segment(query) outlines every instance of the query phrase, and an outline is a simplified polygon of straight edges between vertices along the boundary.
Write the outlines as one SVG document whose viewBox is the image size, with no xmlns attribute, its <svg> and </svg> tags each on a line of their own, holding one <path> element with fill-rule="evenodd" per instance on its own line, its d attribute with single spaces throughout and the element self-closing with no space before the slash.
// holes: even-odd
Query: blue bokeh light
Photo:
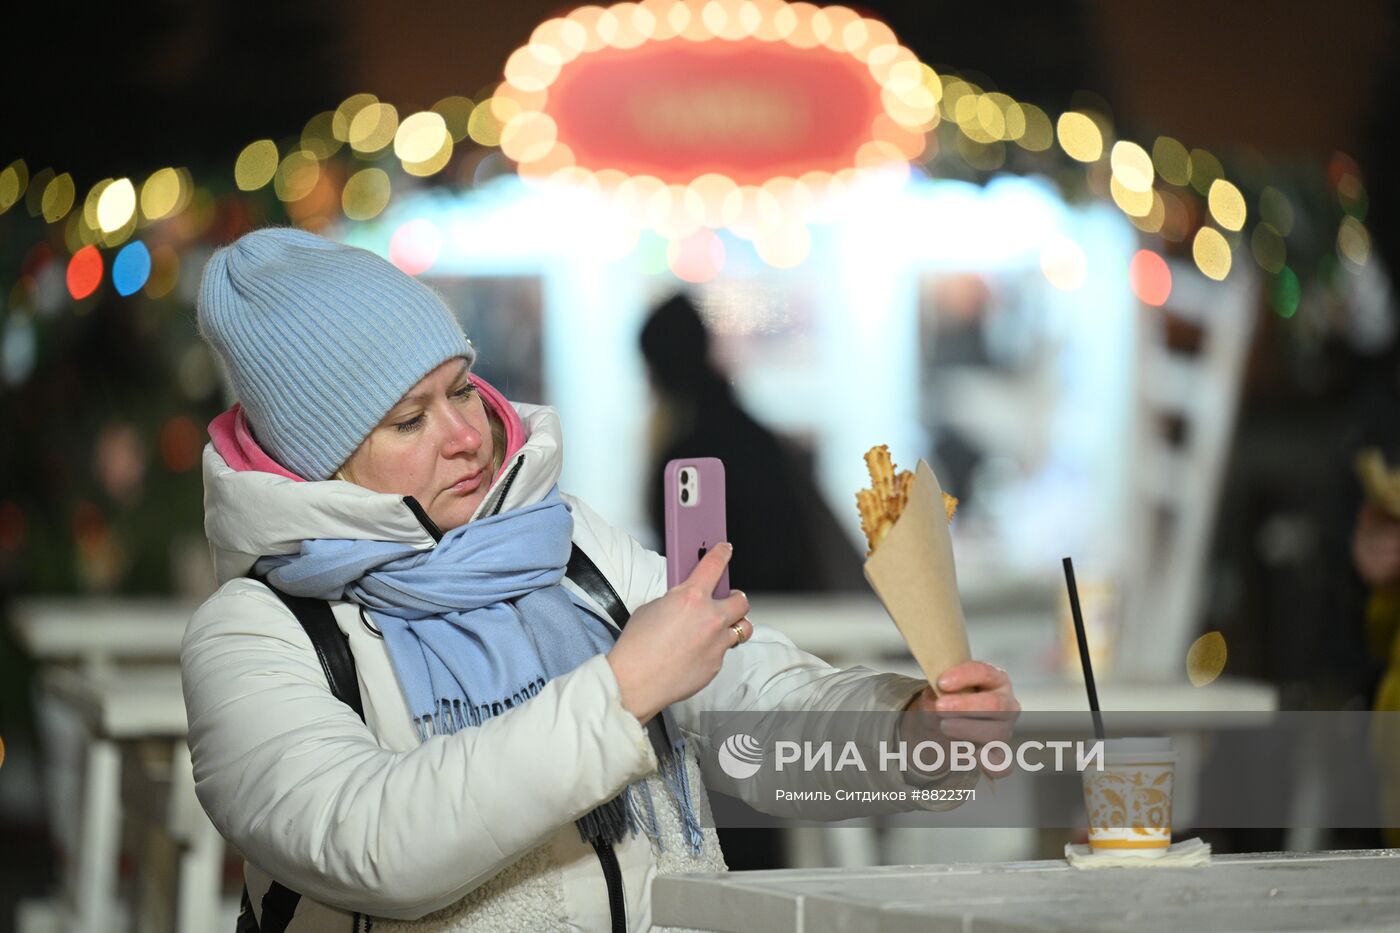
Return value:
<svg viewBox="0 0 1400 933">
<path fill-rule="evenodd" d="M 123 296 L 129 296 L 139 290 L 147 281 L 151 272 L 152 262 L 150 252 L 142 241 L 133 241 L 119 251 L 112 265 L 112 279 L 117 292 Z"/>
</svg>

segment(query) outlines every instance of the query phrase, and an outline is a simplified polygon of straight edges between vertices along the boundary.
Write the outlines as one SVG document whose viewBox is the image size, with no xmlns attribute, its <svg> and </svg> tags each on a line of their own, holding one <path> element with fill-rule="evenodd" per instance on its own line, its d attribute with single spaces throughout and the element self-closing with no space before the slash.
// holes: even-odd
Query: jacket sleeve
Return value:
<svg viewBox="0 0 1400 933">
<path fill-rule="evenodd" d="M 566 824 L 656 768 L 656 760 L 639 722 L 621 706 L 616 679 L 602 654 L 547 684 L 531 701 L 477 727 L 434 738 L 407 752 L 385 750 L 355 713 L 331 695 L 312 644 L 295 618 L 270 592 L 230 583 L 198 609 L 186 632 L 180 656 L 197 795 L 219 832 L 250 861 L 290 888 L 326 905 L 399 919 L 414 919 L 454 902 Z"/>
</svg>

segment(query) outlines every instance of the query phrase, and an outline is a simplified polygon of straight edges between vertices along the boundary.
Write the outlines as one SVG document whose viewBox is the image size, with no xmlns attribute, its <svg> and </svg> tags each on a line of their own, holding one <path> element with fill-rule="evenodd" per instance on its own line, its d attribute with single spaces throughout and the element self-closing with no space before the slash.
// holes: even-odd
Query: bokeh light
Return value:
<svg viewBox="0 0 1400 933">
<path fill-rule="evenodd" d="M 1338 230 L 1337 239 L 1337 251 L 1343 258 L 1358 266 L 1365 265 L 1369 259 L 1371 248 L 1370 236 L 1364 225 L 1354 217 L 1348 216 L 1343 218 Z"/>
<path fill-rule="evenodd" d="M 1038 152 L 1049 149 L 1054 143 L 1054 126 L 1045 112 L 1034 104 L 1022 103 L 1020 105 L 1025 125 L 1024 133 L 1015 141 L 1026 150 Z"/>
<path fill-rule="evenodd" d="M 1269 296 L 1271 305 L 1276 314 L 1285 319 L 1293 317 L 1299 306 L 1301 298 L 1301 290 L 1300 283 L 1294 270 L 1286 265 L 1272 280 L 1269 289 Z"/>
<path fill-rule="evenodd" d="M 1263 220 L 1271 225 L 1285 238 L 1291 234 L 1294 224 L 1294 211 L 1288 196 L 1276 187 L 1269 186 L 1264 188 L 1260 194 L 1260 213 Z"/>
<path fill-rule="evenodd" d="M 1150 193 L 1152 202 L 1147 213 L 1141 217 L 1130 214 L 1128 216 L 1130 222 L 1141 231 L 1151 234 L 1160 234 L 1165 224 L 1166 216 L 1165 200 L 1160 191 L 1154 190 Z"/>
<path fill-rule="evenodd" d="M 161 430 L 160 445 L 162 460 L 166 468 L 174 473 L 188 472 L 197 465 L 202 447 L 201 432 L 193 419 L 186 415 L 178 415 L 166 421 Z"/>
<path fill-rule="evenodd" d="M 1282 270 L 1287 258 L 1286 242 L 1273 225 L 1262 221 L 1253 229 L 1250 242 L 1252 255 L 1263 270 L 1272 274 L 1277 274 Z"/>
<path fill-rule="evenodd" d="M 1154 173 L 1152 157 L 1139 144 L 1125 140 L 1120 140 L 1114 144 L 1110 156 L 1110 163 L 1114 179 L 1127 191 L 1140 194 L 1150 192 L 1154 181 Z M 1131 212 L 1140 216 L 1146 213 L 1146 209 L 1139 212 Z"/>
<path fill-rule="evenodd" d="M 162 298 L 173 292 L 179 280 L 181 265 L 178 253 L 168 243 L 156 246 L 151 255 L 151 272 L 145 286 L 145 293 L 149 298 L 156 299 Z"/>
<path fill-rule="evenodd" d="M 121 178 L 114 181 L 103 189 L 97 205 L 97 220 L 99 229 L 106 233 L 111 233 L 119 230 L 131 220 L 135 211 L 137 202 L 135 189 L 129 178 Z"/>
<path fill-rule="evenodd" d="M 1159 136 L 1154 143 L 1152 153 L 1152 161 L 1156 171 L 1167 183 L 1185 188 L 1190 182 L 1191 174 L 1191 160 L 1188 151 L 1179 141 L 1167 136 Z"/>
<path fill-rule="evenodd" d="M 1057 133 L 1062 149 L 1072 158 L 1081 162 L 1094 162 L 1102 156 L 1103 148 L 1103 136 L 1097 124 L 1086 114 L 1075 111 L 1069 111 L 1060 116 L 1057 126 Z"/>
<path fill-rule="evenodd" d="M 149 221 L 160 220 L 173 212 L 181 200 L 182 180 L 180 174 L 172 166 L 154 171 L 141 186 L 140 203 L 141 214 Z"/>
<path fill-rule="evenodd" d="M 517 49 L 507 60 L 504 67 L 504 77 L 507 82 L 524 91 L 542 91 L 555 80 L 563 63 L 561 55 L 551 44 L 532 42 Z"/>
<path fill-rule="evenodd" d="M 316 187 L 321 175 L 321 164 L 311 152 L 299 149 L 288 154 L 279 165 L 274 176 L 274 190 L 279 200 L 286 202 L 296 202 L 308 196 Z"/>
<path fill-rule="evenodd" d="M 503 126 L 502 121 L 498 118 L 492 105 L 492 100 L 488 99 L 477 106 L 472 112 L 468 121 L 468 134 L 472 140 L 482 146 L 493 147 L 499 145 Z"/>
<path fill-rule="evenodd" d="M 397 110 L 393 105 L 385 103 L 372 103 L 360 109 L 350 122 L 347 141 L 355 151 L 365 154 L 374 154 L 390 145 L 395 139 L 399 126 Z"/>
<path fill-rule="evenodd" d="M 445 125 L 454 143 L 460 143 L 468 138 L 468 124 L 474 108 L 473 102 L 465 96 L 453 95 L 440 99 L 429 109 L 442 117 Z"/>
<path fill-rule="evenodd" d="M 501 151 L 508 157 L 518 162 L 533 162 L 548 153 L 557 140 L 558 129 L 553 118 L 543 112 L 525 112 L 508 121 L 501 131 L 500 142 Z"/>
<path fill-rule="evenodd" d="M 115 290 L 122 296 L 130 296 L 142 288 L 149 278 L 152 266 L 152 257 L 146 245 L 139 239 L 126 245 L 117 253 L 112 265 L 112 279 Z"/>
<path fill-rule="evenodd" d="M 44 187 L 41 198 L 41 213 L 46 222 L 53 223 L 66 217 L 75 203 L 76 189 L 72 176 L 66 172 L 54 178 Z"/>
<path fill-rule="evenodd" d="M 1062 291 L 1075 291 L 1083 286 L 1087 278 L 1087 261 L 1084 251 L 1074 240 L 1062 235 L 1057 235 L 1047 242 L 1041 250 L 1040 263 L 1043 274 L 1052 286 Z"/>
<path fill-rule="evenodd" d="M 234 173 L 236 186 L 242 191 L 252 191 L 260 189 L 272 180 L 277 171 L 279 163 L 279 153 L 276 145 L 271 139 L 262 139 L 249 144 L 241 151 L 235 163 Z"/>
<path fill-rule="evenodd" d="M 311 153 L 321 160 L 328 159 L 341 149 L 344 143 L 335 136 L 334 129 L 335 112 L 331 111 L 323 111 L 310 118 L 305 125 L 301 135 L 299 147 Z"/>
<path fill-rule="evenodd" d="M 1190 151 L 1190 167 L 1191 173 L 1190 184 L 1193 189 L 1203 196 L 1207 195 L 1212 185 L 1216 180 L 1224 177 L 1224 171 L 1222 165 L 1216 157 L 1204 149 L 1197 148 Z"/>
<path fill-rule="evenodd" d="M 331 125 L 331 130 L 333 138 L 343 143 L 350 141 L 350 128 L 355 117 L 365 108 L 377 104 L 379 99 L 374 95 L 366 93 L 359 93 L 350 96 L 338 106 L 332 116 Z"/>
<path fill-rule="evenodd" d="M 1113 200 L 1118 207 L 1131 217 L 1136 218 L 1145 218 L 1150 212 L 1154 203 L 1153 191 L 1150 187 L 1141 191 L 1132 190 L 1124 186 L 1119 180 L 1119 176 L 1115 172 L 1110 179 L 1110 193 Z"/>
<path fill-rule="evenodd" d="M 29 176 L 23 192 L 23 200 L 25 208 L 30 215 L 34 216 L 40 213 L 43 192 L 47 186 L 55 177 L 55 171 L 51 168 L 46 167 Z"/>
<path fill-rule="evenodd" d="M 1199 687 L 1207 685 L 1217 679 L 1225 669 L 1228 657 L 1227 642 L 1220 631 L 1210 631 L 1201 636 L 1190 646 L 1186 658 L 1186 669 L 1188 678 L 1193 685 Z"/>
<path fill-rule="evenodd" d="M 7 211 L 23 196 L 28 184 L 29 179 L 27 167 L 22 159 L 18 159 L 9 164 L 0 174 L 0 213 Z"/>
<path fill-rule="evenodd" d="M 1226 278 L 1230 270 L 1232 259 L 1230 245 L 1219 231 L 1210 227 L 1203 227 L 1197 232 L 1192 245 L 1193 257 L 1197 266 L 1203 274 L 1212 279 L 1220 281 Z"/>
<path fill-rule="evenodd" d="M 789 219 L 775 227 L 760 231 L 754 240 L 755 250 L 763 261 L 776 268 L 782 269 L 791 268 L 799 265 L 807 259 L 812 245 L 810 232 L 805 223 Z"/>
<path fill-rule="evenodd" d="M 31 315 L 11 313 L 5 319 L 3 337 L 0 341 L 0 376 L 6 385 L 13 387 L 21 385 L 27 380 L 33 371 L 37 357 L 37 339 Z"/>
<path fill-rule="evenodd" d="M 1164 258 L 1154 251 L 1144 249 L 1138 251 L 1130 261 L 1129 272 L 1130 287 L 1141 302 L 1154 307 L 1162 307 L 1169 299 L 1172 287 L 1172 277 L 1170 269 Z"/>
<path fill-rule="evenodd" d="M 70 259 L 66 273 L 66 285 L 71 296 L 76 300 L 81 300 L 91 295 L 99 287 L 103 273 L 103 261 L 100 253 L 94 245 L 88 245 L 77 251 Z"/>
<path fill-rule="evenodd" d="M 1163 207 L 1163 220 L 1160 234 L 1168 242 L 1177 243 L 1185 242 L 1193 227 L 1192 213 L 1182 198 L 1168 190 L 1157 191 Z"/>
<path fill-rule="evenodd" d="M 391 184 L 388 174 L 381 169 L 373 167 L 360 170 L 349 178 L 342 192 L 342 209 L 349 219 L 361 221 L 371 219 L 381 213 L 387 205 L 391 194 Z"/>
<path fill-rule="evenodd" d="M 1210 186 L 1207 200 L 1210 214 L 1221 227 L 1233 231 L 1240 231 L 1245 224 L 1247 211 L 1244 197 L 1235 185 L 1223 178 L 1218 178 Z"/>
<path fill-rule="evenodd" d="M 450 138 L 446 122 L 440 114 L 430 111 L 422 111 L 406 117 L 399 126 L 393 142 L 395 156 L 405 162 L 423 162 L 435 156 L 442 147 L 444 140 Z"/>
<path fill-rule="evenodd" d="M 417 219 L 405 223 L 395 230 L 391 237 L 389 251 L 389 260 L 408 275 L 418 275 L 428 270 L 437 261 L 441 248 L 441 235 L 437 227 L 426 219 Z"/>
<path fill-rule="evenodd" d="M 1338 200 L 1344 212 L 1358 220 L 1364 221 L 1369 205 L 1369 200 L 1364 186 L 1359 177 L 1351 172 L 1345 172 L 1337 181 L 1336 187 Z"/>
<path fill-rule="evenodd" d="M 702 227 L 685 238 L 670 241 L 667 248 L 667 265 L 675 276 L 683 281 L 696 284 L 709 281 L 716 277 L 723 267 L 726 256 L 723 241 L 713 230 Z"/>
</svg>

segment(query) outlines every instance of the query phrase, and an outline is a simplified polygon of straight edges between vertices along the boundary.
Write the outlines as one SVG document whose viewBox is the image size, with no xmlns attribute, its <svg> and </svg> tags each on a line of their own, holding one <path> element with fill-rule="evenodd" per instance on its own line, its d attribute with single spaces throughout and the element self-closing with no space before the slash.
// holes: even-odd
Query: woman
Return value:
<svg viewBox="0 0 1400 933">
<path fill-rule="evenodd" d="M 182 668 L 197 792 L 216 827 L 245 857 L 252 912 L 266 929 L 273 881 L 296 893 L 289 930 L 609 929 L 650 927 L 649 881 L 658 874 L 724 869 L 699 784 L 725 780 L 692 724 L 703 709 L 1015 709 L 1005 673 L 974 661 L 939 678 L 949 694 L 936 701 L 927 684 L 906 678 L 834 669 L 748 621 L 746 596 L 710 597 L 732 549 L 715 548 L 683 585 L 667 591 L 664 562 L 556 487 L 563 459 L 559 422 L 552 408 L 511 404 L 469 371 L 476 353 L 436 294 L 375 255 L 288 228 L 250 233 L 210 258 L 199 296 L 199 327 L 224 364 L 240 404 L 214 421 L 204 456 L 207 531 L 222 586 L 194 615 L 183 642 Z M 327 602 L 353 656 L 364 717 L 335 698 L 307 632 L 273 590 Z M 574 546 L 590 557 L 631 615 L 619 636 L 605 607 L 563 574 Z"/>
</svg>

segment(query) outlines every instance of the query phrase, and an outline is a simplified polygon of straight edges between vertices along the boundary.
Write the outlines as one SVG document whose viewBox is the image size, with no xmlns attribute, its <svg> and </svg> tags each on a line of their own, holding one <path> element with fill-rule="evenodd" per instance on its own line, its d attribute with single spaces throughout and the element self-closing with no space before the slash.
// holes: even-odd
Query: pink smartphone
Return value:
<svg viewBox="0 0 1400 933">
<path fill-rule="evenodd" d="M 727 541 L 724 466 L 719 458 L 687 458 L 669 461 L 664 472 L 665 538 L 668 588 L 673 588 L 688 578 L 701 558 L 715 545 Z M 714 590 L 714 598 L 724 598 L 730 594 L 728 567 Z"/>
</svg>

